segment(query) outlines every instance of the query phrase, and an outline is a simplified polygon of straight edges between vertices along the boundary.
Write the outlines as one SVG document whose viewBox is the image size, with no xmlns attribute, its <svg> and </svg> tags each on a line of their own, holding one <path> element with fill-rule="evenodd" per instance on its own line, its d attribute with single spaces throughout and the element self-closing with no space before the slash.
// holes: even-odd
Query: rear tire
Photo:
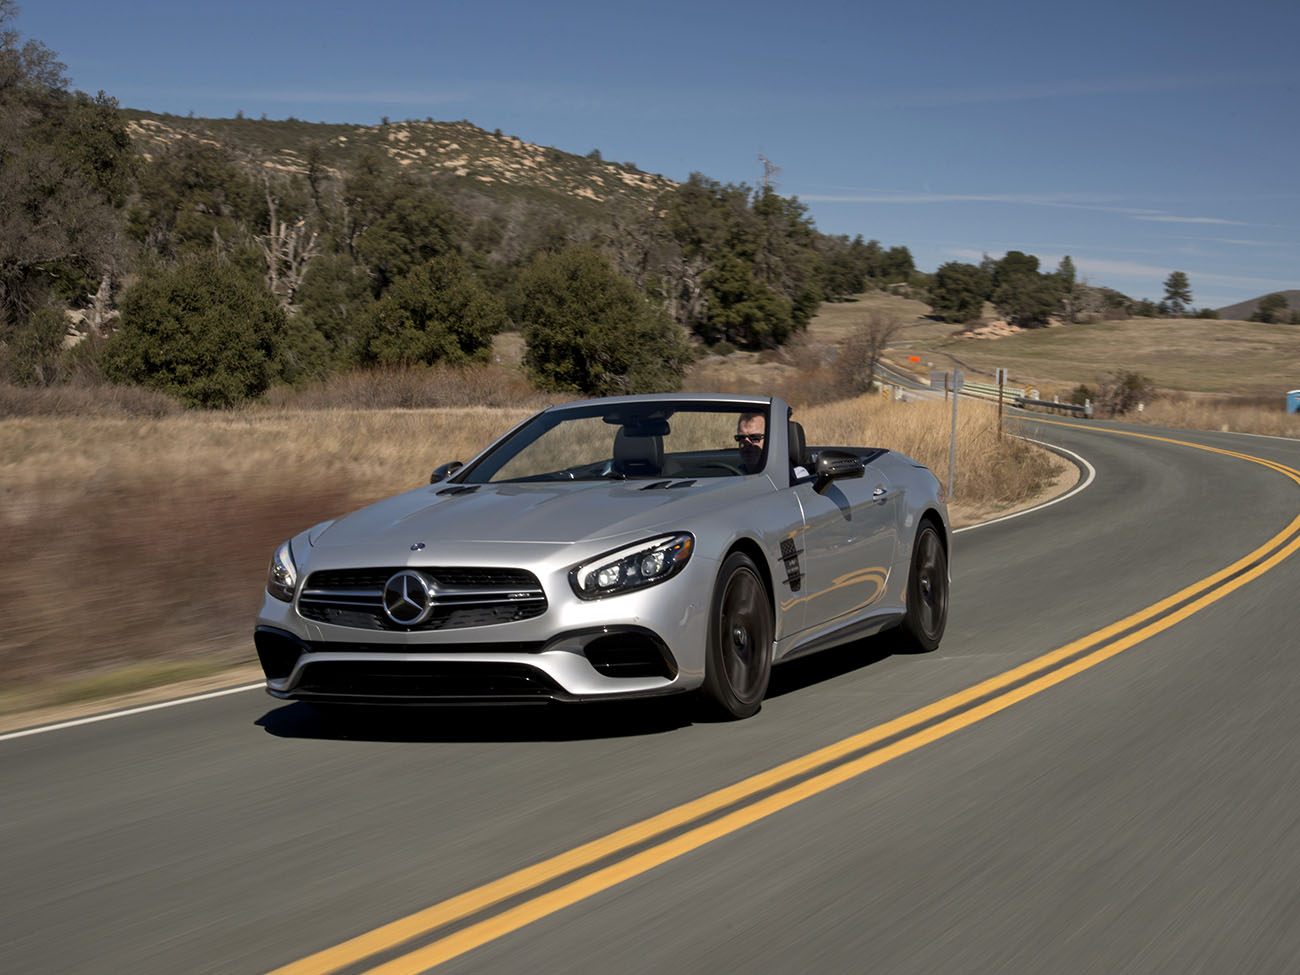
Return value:
<svg viewBox="0 0 1300 975">
<path fill-rule="evenodd" d="M 713 593 L 706 651 L 706 668 L 703 695 L 714 711 L 730 719 L 750 717 L 760 709 L 770 678 L 773 631 L 772 610 L 761 574 L 751 558 L 737 551 L 725 560 L 718 574 Z"/>
<path fill-rule="evenodd" d="M 911 650 L 921 652 L 932 651 L 938 647 L 946 627 L 949 596 L 949 585 L 947 559 L 942 540 L 933 523 L 923 522 L 919 530 L 914 545 L 906 595 L 906 613 L 901 629 L 906 646 Z"/>
</svg>

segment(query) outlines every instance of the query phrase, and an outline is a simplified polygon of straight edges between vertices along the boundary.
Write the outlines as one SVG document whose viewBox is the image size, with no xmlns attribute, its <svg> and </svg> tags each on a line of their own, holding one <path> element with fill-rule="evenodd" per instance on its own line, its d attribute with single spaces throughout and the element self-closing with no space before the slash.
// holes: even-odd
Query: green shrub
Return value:
<svg viewBox="0 0 1300 975">
<path fill-rule="evenodd" d="M 520 327 L 526 344 L 525 364 L 540 387 L 558 391 L 574 391 L 596 396 L 677 390 L 692 354 L 680 332 L 661 307 L 649 301 L 631 282 L 617 273 L 605 258 L 593 249 L 572 248 L 558 253 L 538 255 L 519 277 L 510 302 L 511 316 Z"/>
<path fill-rule="evenodd" d="M 447 255 L 421 265 L 396 282 L 385 296 L 369 308 L 363 323 L 359 359 L 363 364 L 404 365 L 441 362 L 457 366 L 488 359 L 492 337 L 506 325 L 505 304 L 481 285 L 466 262 L 459 256 Z"/>
<path fill-rule="evenodd" d="M 933 314 L 947 322 L 956 323 L 971 321 L 980 318 L 985 300 L 990 296 L 990 278 L 976 265 L 958 262 L 948 262 L 938 268 L 933 277 L 930 289 L 930 300 Z"/>
<path fill-rule="evenodd" d="M 174 268 L 146 274 L 123 298 L 120 331 L 104 348 L 102 363 L 106 379 L 162 390 L 189 405 L 204 407 L 227 407 L 261 395 L 274 381 L 289 381 L 310 374 L 324 352 L 318 334 L 293 325 L 261 279 L 216 253 L 193 256 Z"/>
</svg>

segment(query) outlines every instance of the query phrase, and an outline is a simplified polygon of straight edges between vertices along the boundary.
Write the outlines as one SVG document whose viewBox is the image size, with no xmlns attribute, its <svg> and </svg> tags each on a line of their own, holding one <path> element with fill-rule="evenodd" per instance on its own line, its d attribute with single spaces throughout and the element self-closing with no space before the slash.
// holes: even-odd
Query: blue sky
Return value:
<svg viewBox="0 0 1300 975">
<path fill-rule="evenodd" d="M 374 124 L 382 117 L 460 120 L 580 154 L 591 151 L 682 181 L 695 171 L 719 181 L 754 184 L 761 178 L 760 152 L 781 168 L 778 191 L 803 201 L 820 230 L 907 245 L 921 269 L 1015 249 L 1035 254 L 1050 269 L 1067 253 L 1090 282 L 1158 300 L 1170 270 L 1187 272 L 1197 307 L 1215 307 L 1300 285 L 1300 4 L 1278 0 L 1065 3 L 979 2 L 844 3 L 829 0 L 621 4 L 585 2 L 243 0 L 197 5 L 157 0 L 24 0 L 15 27 L 57 52 L 76 88 L 107 91 L 127 107 L 208 116 L 244 115 Z"/>
</svg>

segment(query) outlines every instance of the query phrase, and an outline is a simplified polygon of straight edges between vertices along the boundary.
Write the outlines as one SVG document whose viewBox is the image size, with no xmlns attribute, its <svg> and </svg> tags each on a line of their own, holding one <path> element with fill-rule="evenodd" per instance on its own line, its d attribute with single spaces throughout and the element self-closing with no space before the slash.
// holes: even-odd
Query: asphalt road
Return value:
<svg viewBox="0 0 1300 975">
<path fill-rule="evenodd" d="M 283 705 L 256 691 L 0 742 L 0 972 L 156 973 L 326 971 L 312 954 L 377 930 L 341 971 L 424 965 L 423 945 L 448 957 L 438 972 L 762 972 L 1287 973 L 1300 971 L 1300 556 L 1275 557 L 1296 537 L 1300 485 L 1280 471 L 1239 457 L 1105 431 L 1130 429 L 1300 467 L 1300 441 L 1033 421 L 1033 436 L 1076 450 L 1096 468 L 1095 483 L 1065 503 L 955 537 L 951 620 L 941 650 L 927 655 L 896 655 L 888 635 L 780 668 L 760 715 L 742 723 L 691 723 L 675 708 L 488 709 L 327 724 L 304 705 Z M 630 826 L 630 845 L 532 886 L 512 883 L 504 900 L 435 931 L 419 917 L 397 934 L 383 926 Z M 849 745 L 660 833 L 637 823 L 853 736 Z M 968 696 L 961 692 L 1034 660 L 1033 668 Z M 1106 628 L 1190 587 L 1194 590 L 1113 631 Z M 892 721 L 882 742 L 862 734 Z"/>
</svg>

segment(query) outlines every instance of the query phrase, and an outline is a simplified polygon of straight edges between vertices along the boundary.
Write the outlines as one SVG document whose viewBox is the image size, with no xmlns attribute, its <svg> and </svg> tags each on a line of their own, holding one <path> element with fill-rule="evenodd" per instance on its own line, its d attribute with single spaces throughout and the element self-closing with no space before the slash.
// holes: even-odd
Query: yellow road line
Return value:
<svg viewBox="0 0 1300 975">
<path fill-rule="evenodd" d="M 1097 664 L 1169 628 L 1263 574 L 1300 549 L 1300 536 L 1268 555 L 1300 528 L 1300 515 L 1283 530 L 1231 565 L 1130 616 L 972 687 L 863 732 L 484 885 L 276 970 L 272 975 L 320 975 L 356 963 L 596 862 L 924 723 L 993 693 L 997 696 L 869 754 L 840 764 L 751 804 L 454 933 L 372 970 L 384 975 L 425 970 L 672 859 L 997 712 Z M 1121 431 L 1101 431 L 1156 440 L 1237 457 L 1277 470 L 1300 486 L 1300 471 L 1257 457 L 1167 438 Z M 1104 645 L 1068 664 L 1011 689 L 1003 690 L 1098 644 Z M 1105 642 L 1186 602 L 1180 609 L 1112 643 Z M 1057 421 L 1038 421 L 1076 427 Z"/>
</svg>

